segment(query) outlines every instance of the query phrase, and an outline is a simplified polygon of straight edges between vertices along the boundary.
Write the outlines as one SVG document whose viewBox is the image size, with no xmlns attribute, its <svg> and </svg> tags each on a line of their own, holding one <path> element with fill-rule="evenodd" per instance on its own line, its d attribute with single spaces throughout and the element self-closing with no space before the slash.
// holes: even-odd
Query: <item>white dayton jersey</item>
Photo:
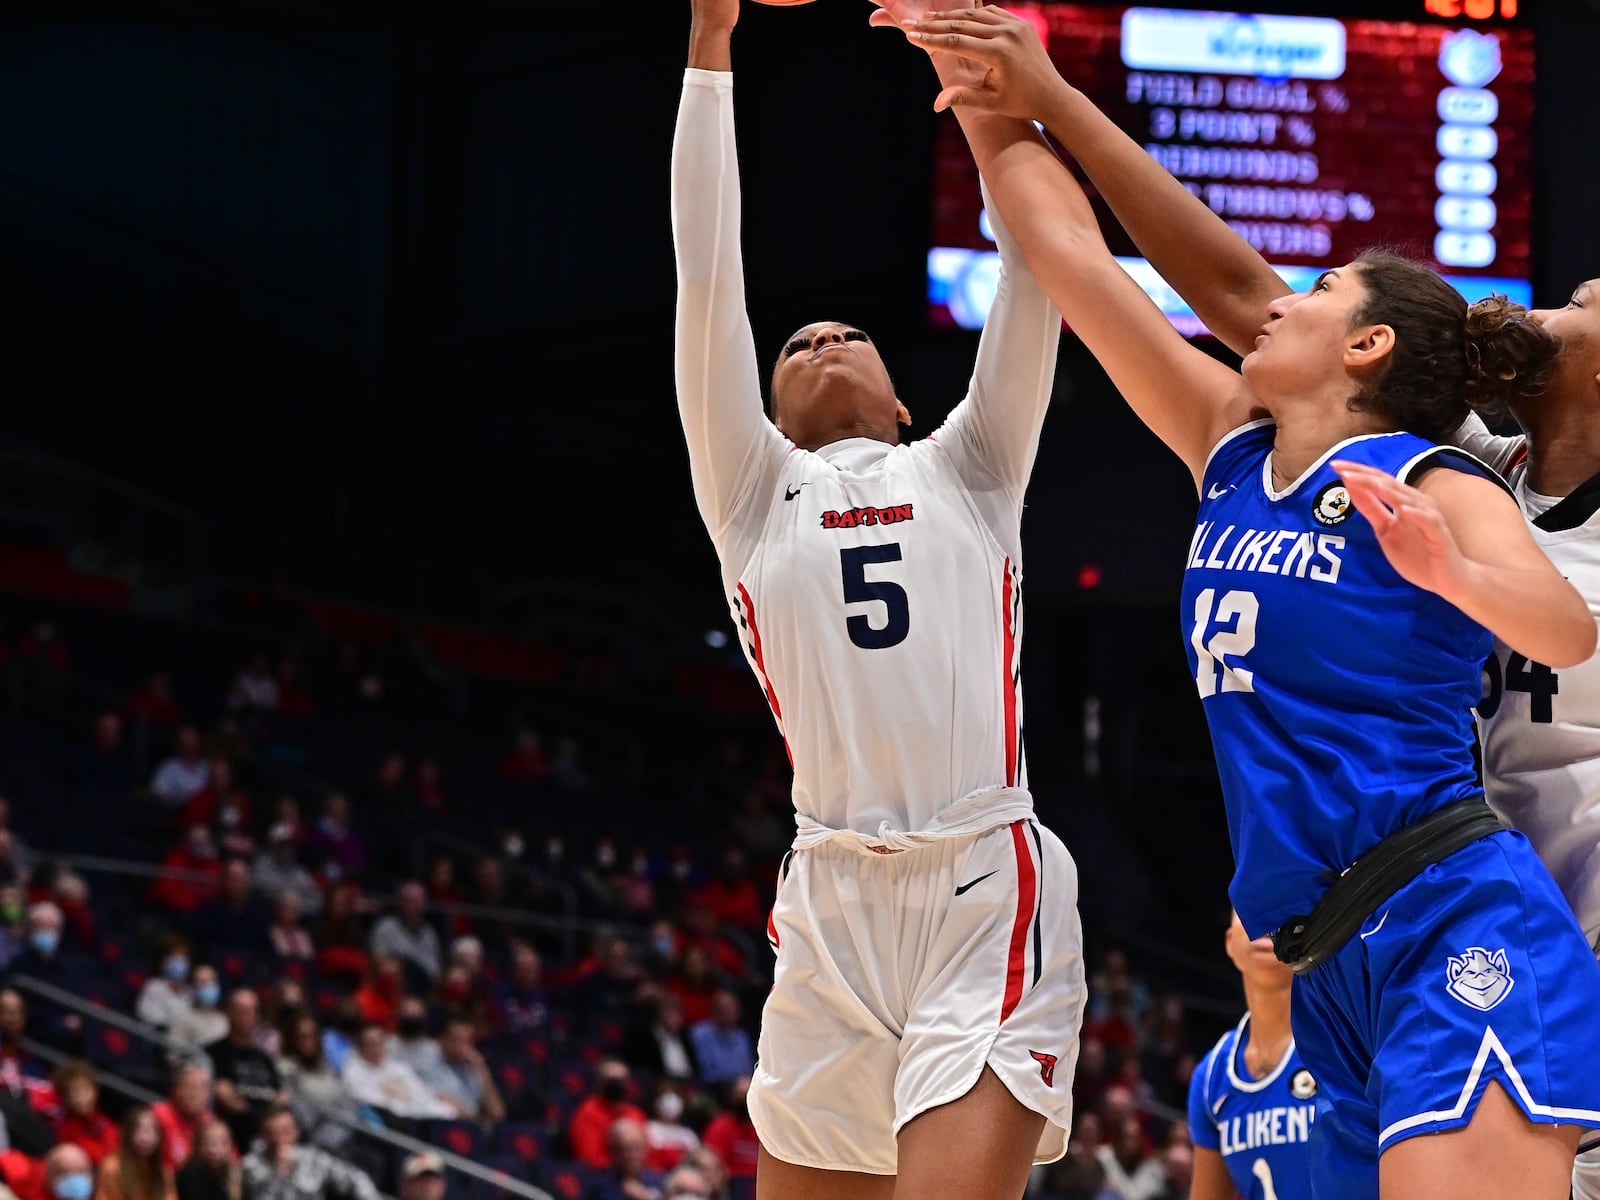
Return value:
<svg viewBox="0 0 1600 1200">
<path fill-rule="evenodd" d="M 1555 671 L 1497 643 L 1492 658 L 1485 665 L 1484 691 L 1478 710 L 1487 798 L 1495 811 L 1527 835 L 1562 890 L 1591 943 L 1600 950 L 1600 654 L 1575 667 Z M 1531 524 L 1532 535 L 1553 563 L 1578 590 L 1600 620 L 1600 475 L 1562 499 L 1540 496 L 1528 488 L 1525 439 L 1495 437 L 1473 417 L 1456 433 L 1457 444 L 1481 457 L 1506 477 Z"/>
<path fill-rule="evenodd" d="M 677 396 L 688 443 L 696 501 L 720 558 L 725 589 L 746 654 L 790 751 L 801 846 L 846 829 L 868 837 L 973 832 L 1027 815 L 1019 670 L 1022 629 L 1020 531 L 1022 500 L 1052 384 L 1061 317 L 1018 261 L 1006 230 L 994 223 L 1006 268 L 982 339 L 970 392 L 935 435 L 906 446 L 853 437 L 808 452 L 789 443 L 763 413 L 757 356 L 744 306 L 731 75 L 690 69 L 686 75 L 673 158 L 673 217 L 680 285 L 676 343 Z"/>
</svg>

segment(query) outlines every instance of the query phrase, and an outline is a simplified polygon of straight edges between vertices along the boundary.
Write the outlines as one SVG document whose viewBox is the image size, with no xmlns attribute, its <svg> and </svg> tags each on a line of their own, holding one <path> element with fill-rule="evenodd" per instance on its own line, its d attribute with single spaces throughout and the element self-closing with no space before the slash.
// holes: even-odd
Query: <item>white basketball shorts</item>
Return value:
<svg viewBox="0 0 1600 1200">
<path fill-rule="evenodd" d="M 918 1114 L 966 1095 L 988 1064 L 1018 1101 L 1047 1118 L 1034 1162 L 1052 1162 L 1064 1154 L 1072 1117 L 1071 1092 L 1086 991 L 1075 865 L 1060 839 L 1028 819 L 978 834 L 952 837 L 891 854 L 840 838 L 790 853 L 781 876 L 769 931 L 777 946 L 776 981 L 763 1010 L 756 1069 L 749 1094 L 749 1110 L 762 1144 L 773 1157 L 801 1166 L 884 1175 L 897 1173 L 897 1133 Z"/>
</svg>

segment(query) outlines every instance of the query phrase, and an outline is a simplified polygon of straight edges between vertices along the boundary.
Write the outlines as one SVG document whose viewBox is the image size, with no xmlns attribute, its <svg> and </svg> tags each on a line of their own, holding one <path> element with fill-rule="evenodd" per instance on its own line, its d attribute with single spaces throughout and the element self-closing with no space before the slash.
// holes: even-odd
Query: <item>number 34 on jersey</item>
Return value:
<svg viewBox="0 0 1600 1200">
<path fill-rule="evenodd" d="M 1477 716 L 1486 721 L 1496 716 L 1508 692 L 1526 693 L 1530 698 L 1529 720 L 1534 724 L 1551 724 L 1554 719 L 1554 697 L 1560 693 L 1559 675 L 1546 665 L 1531 661 L 1527 657 L 1498 645 L 1486 660 L 1483 667 L 1483 694 L 1476 708 Z"/>
</svg>

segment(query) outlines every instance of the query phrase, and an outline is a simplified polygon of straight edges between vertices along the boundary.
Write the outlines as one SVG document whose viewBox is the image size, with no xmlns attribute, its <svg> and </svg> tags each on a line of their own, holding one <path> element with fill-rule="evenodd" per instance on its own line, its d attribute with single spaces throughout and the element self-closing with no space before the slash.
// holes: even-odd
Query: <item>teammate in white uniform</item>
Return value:
<svg viewBox="0 0 1600 1200">
<path fill-rule="evenodd" d="M 1557 672 L 1496 643 L 1479 709 L 1486 797 L 1493 808 L 1527 835 L 1565 895 L 1586 934 L 1600 954 L 1600 655 Z M 1222 342 L 1241 355 L 1252 350 L 1270 305 L 1291 291 L 1260 255 L 1081 94 L 1069 88 L 1048 122 L 1051 133 L 1077 161 L 1140 250 Z M 1495 438 L 1477 417 L 1469 418 L 1453 440 L 1506 475 L 1541 547 L 1600 617 L 1600 311 L 1600 278 L 1581 284 L 1566 307 L 1531 314 L 1560 347 L 1555 375 L 1542 393 L 1523 400 L 1514 413 L 1526 437 Z M 1600 1200 L 1600 1146 L 1580 1153 L 1572 1188 L 1577 1200 Z"/>
<path fill-rule="evenodd" d="M 757 355 L 744 305 L 729 45 L 738 0 L 697 0 L 673 158 L 673 218 L 680 286 L 676 342 L 677 387 L 697 504 L 719 554 L 727 597 L 746 653 L 791 753 L 798 834 L 784 866 L 769 931 L 777 951 L 775 985 L 766 1005 L 749 1105 L 763 1148 L 757 1186 L 761 1200 L 954 1196 L 1016 1200 L 1032 1165 L 1064 1154 L 1085 985 L 1073 863 L 1061 842 L 1035 822 L 1024 769 L 1020 691 L 1022 502 L 1053 380 L 1061 316 L 1017 262 L 1007 231 L 995 228 L 1005 266 L 968 395 L 934 435 L 900 446 L 897 426 L 910 420 L 870 339 L 838 321 L 808 325 L 786 343 L 771 377 L 773 422 L 763 416 Z M 999 145 L 1038 135 L 1028 123 L 979 116 L 969 134 Z M 806 139 L 825 158 L 830 130 Z"/>
</svg>

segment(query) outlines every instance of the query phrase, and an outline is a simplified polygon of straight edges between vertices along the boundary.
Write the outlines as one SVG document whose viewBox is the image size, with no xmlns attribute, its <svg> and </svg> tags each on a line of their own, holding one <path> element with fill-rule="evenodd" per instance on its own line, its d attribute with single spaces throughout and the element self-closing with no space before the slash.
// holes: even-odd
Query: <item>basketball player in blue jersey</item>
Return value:
<svg viewBox="0 0 1600 1200">
<path fill-rule="evenodd" d="M 1308 1200 L 1312 1196 L 1308 1142 L 1315 1116 L 1316 1081 L 1297 1053 L 1291 1028 L 1290 1005 L 1292 970 L 1277 959 L 1270 938 L 1249 939 L 1235 913 L 1225 936 L 1226 951 L 1241 975 L 1248 1010 L 1237 1026 L 1225 1034 L 1194 1070 L 1189 1093 L 1189 1125 L 1195 1149 L 1191 1200 Z"/>
<path fill-rule="evenodd" d="M 1482 463 L 1434 443 L 1458 429 L 1469 409 L 1538 391 L 1554 357 L 1551 338 L 1500 299 L 1471 307 L 1434 273 L 1391 255 L 1373 254 L 1321 276 L 1311 291 L 1274 300 L 1238 373 L 1187 344 L 1108 253 L 1082 189 L 1048 148 L 1021 142 L 998 153 L 974 144 L 975 157 L 1028 265 L 1140 416 L 1192 470 L 1202 502 L 1183 581 L 1183 627 L 1192 671 L 1213 733 L 1235 855 L 1234 905 L 1251 936 L 1272 935 L 1278 956 L 1297 969 L 1292 1005 L 1297 1044 L 1320 1089 L 1311 1151 L 1317 1197 L 1564 1197 L 1580 1127 L 1600 1127 L 1600 1080 L 1587 1064 L 1600 1037 L 1600 970 L 1552 879 L 1522 837 L 1505 830 L 1484 803 L 1472 760 L 1471 707 L 1492 637 L 1552 669 L 1584 661 L 1596 651 L 1596 625 L 1581 597 L 1540 553 L 1510 496 Z M 1063 117 L 1062 84 L 1030 24 L 994 8 L 930 15 L 907 29 L 918 45 L 980 65 L 938 100 L 1054 124 Z"/>
<path fill-rule="evenodd" d="M 785 862 L 768 931 L 778 955 L 747 1104 L 760 1142 L 757 1200 L 1017 1200 L 1032 1164 L 1061 1157 L 1071 1123 L 1071 1084 L 1085 991 L 1074 865 L 1063 844 L 1035 821 L 1021 736 L 1021 509 L 1053 383 L 1061 316 L 1022 264 L 1003 222 L 994 228 L 1003 261 L 994 310 L 980 342 L 968 395 L 930 436 L 901 443 L 908 415 L 874 343 L 861 329 L 835 320 L 807 324 L 785 342 L 770 376 L 771 418 L 763 411 L 761 373 L 745 305 L 731 45 L 738 0 L 692 0 L 691 37 L 672 154 L 672 224 L 679 282 L 674 367 L 695 502 L 717 552 L 735 630 L 791 755 L 797 835 Z M 968 135 L 993 149 L 1040 136 L 1028 122 L 976 114 Z M 791 142 L 804 171 L 826 170 L 842 132 L 822 126 Z M 849 238 L 817 238 L 847 256 Z"/>
<path fill-rule="evenodd" d="M 1499 641 L 1485 661 L 1483 691 L 1477 707 L 1485 789 L 1490 807 L 1528 837 L 1555 879 L 1591 945 L 1600 953 L 1600 654 L 1559 672 Z M 1544 388 L 1521 389 L 1508 402 L 1524 436 L 1494 437 L 1475 413 L 1446 439 L 1481 458 L 1507 478 L 1537 543 L 1600 618 L 1600 362 L 1600 278 L 1579 283 L 1564 306 L 1529 313 L 1557 343 L 1557 363 Z M 1080 93 L 1058 82 L 1049 98 L 1048 128 L 1085 171 L 1138 247 L 1220 340 L 1241 355 L 1250 351 L 1270 306 L 1290 290 L 1263 257 Z M 1588 1132 L 1571 1181 L 1575 1200 L 1600 1200 L 1600 1133 Z"/>
</svg>

